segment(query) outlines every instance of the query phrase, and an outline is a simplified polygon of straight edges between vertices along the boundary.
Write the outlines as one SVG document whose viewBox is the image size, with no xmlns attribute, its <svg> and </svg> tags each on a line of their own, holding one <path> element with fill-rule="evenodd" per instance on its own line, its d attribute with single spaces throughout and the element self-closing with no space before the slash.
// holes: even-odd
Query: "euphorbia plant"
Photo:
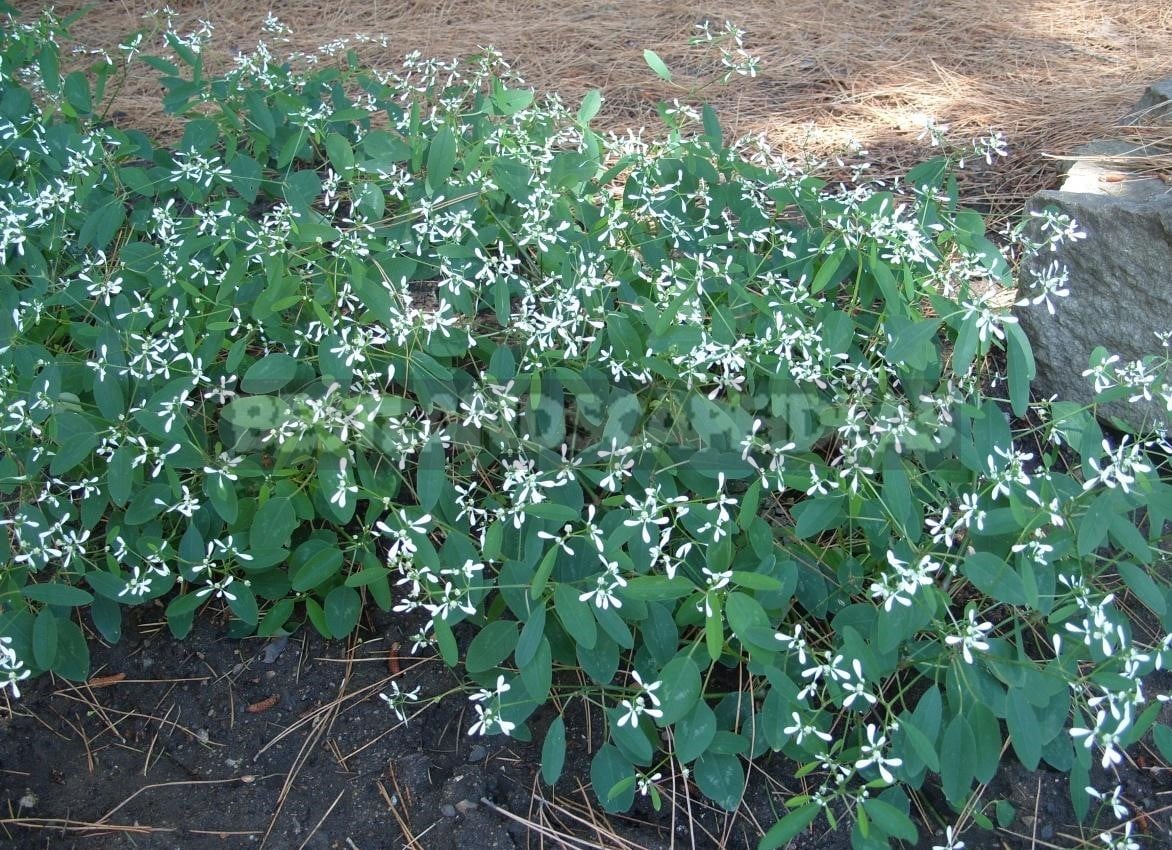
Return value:
<svg viewBox="0 0 1172 850">
<path fill-rule="evenodd" d="M 1069 772 L 1076 809 L 1087 815 L 1093 761 L 1108 767 L 1156 718 L 1141 683 L 1169 652 L 1169 590 L 1154 571 L 1170 499 L 1151 440 L 1106 438 L 1089 409 L 1029 399 L 1032 360 L 1026 336 L 986 296 L 1013 278 L 979 215 L 962 207 L 948 156 L 920 165 L 899 182 L 832 186 L 749 137 L 727 144 L 711 109 L 675 103 L 665 142 L 601 136 L 589 127 L 602 102 L 594 92 L 576 110 L 527 90 L 492 51 L 464 65 L 410 57 L 393 73 L 343 62 L 279 62 L 263 44 L 222 75 L 203 67 L 208 32 L 161 31 L 168 56 L 138 55 L 147 38 L 128 40 L 124 57 L 161 73 L 167 110 L 187 120 L 176 147 L 93 120 L 104 95 L 84 73 L 60 74 L 60 24 L 48 16 L 0 35 L 0 387 L 5 403 L 0 481 L 8 506 L 0 587 L 0 667 L 10 688 L 32 671 L 84 678 L 88 663 L 82 624 L 117 641 L 124 607 L 161 599 L 178 638 L 207 607 L 228 615 L 233 636 L 284 634 L 306 623 L 331 638 L 354 631 L 367 604 L 422 618 L 412 649 L 465 667 L 477 716 L 469 732 L 529 738 L 540 708 L 580 702 L 606 724 L 590 773 L 602 805 L 619 811 L 684 769 L 711 800 L 735 809 L 744 788 L 746 760 L 780 750 L 814 781 L 761 843 L 778 847 L 821 813 L 851 818 L 857 847 L 918 840 L 906 790 L 936 782 L 957 810 L 998 770 L 1005 740 L 1022 763 Z M 541 772 L 556 784 L 566 755 L 560 715 L 545 732 Z M 1071 223 L 1049 214 L 1035 221 L 1026 247 L 1037 251 L 1071 232 Z M 1105 393 L 1126 392 L 1127 374 L 1102 358 L 1094 373 Z M 741 34 L 729 27 L 715 38 L 735 72 Z M 418 693 L 385 695 L 397 715 Z M 454 629 L 473 635 L 461 655 Z"/>
</svg>

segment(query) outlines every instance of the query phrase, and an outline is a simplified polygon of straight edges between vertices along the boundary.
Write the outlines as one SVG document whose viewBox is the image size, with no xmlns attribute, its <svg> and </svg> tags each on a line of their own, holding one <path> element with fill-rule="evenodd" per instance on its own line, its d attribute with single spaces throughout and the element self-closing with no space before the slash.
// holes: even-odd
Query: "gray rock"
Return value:
<svg viewBox="0 0 1172 850">
<path fill-rule="evenodd" d="M 1087 238 L 1063 244 L 1054 252 L 1047 251 L 1023 263 L 1021 274 L 1022 295 L 1028 297 L 1052 261 L 1065 265 L 1069 273 L 1069 296 L 1056 301 L 1056 314 L 1051 317 L 1044 303 L 1016 308 L 1017 316 L 1032 344 L 1038 369 L 1036 388 L 1041 395 L 1085 403 L 1093 401 L 1093 383 L 1081 374 L 1088 368 L 1092 351 L 1099 345 L 1128 362 L 1164 351 L 1156 334 L 1172 330 L 1172 193 L 1165 191 L 1158 195 L 1096 194 L 1068 191 L 1039 191 L 1027 205 L 1030 212 L 1052 207 L 1076 220 Z M 1156 397 L 1150 402 L 1129 403 L 1126 399 L 1103 406 L 1099 412 L 1106 418 L 1115 417 L 1136 430 L 1152 424 L 1168 425 L 1169 419 L 1163 403 Z"/>
<path fill-rule="evenodd" d="M 1167 77 L 1148 87 L 1140 100 L 1123 121 L 1128 124 L 1151 124 L 1167 126 L 1172 126 L 1172 77 Z"/>
<path fill-rule="evenodd" d="M 1157 334 L 1172 331 L 1172 185 L 1143 169 L 1154 155 L 1169 156 L 1170 150 L 1119 140 L 1099 141 L 1080 147 L 1060 190 L 1038 192 L 1027 205 L 1028 213 L 1052 208 L 1074 219 L 1086 235 L 1085 240 L 1071 241 L 1023 262 L 1019 281 L 1023 295 L 1028 299 L 1055 260 L 1069 272 L 1069 296 L 1055 301 L 1056 315 L 1051 316 L 1045 303 L 1018 307 L 1014 310 L 1034 349 L 1038 372 L 1035 388 L 1039 394 L 1087 404 L 1093 400 L 1093 382 L 1083 376 L 1095 347 L 1102 346 L 1125 362 L 1166 353 Z M 1171 418 L 1159 398 L 1132 404 L 1125 399 L 1100 407 L 1100 414 L 1139 431 L 1153 425 L 1169 426 Z M 1152 85 L 1126 119 L 1130 123 L 1172 123 L 1172 81 L 1171 77 Z"/>
</svg>

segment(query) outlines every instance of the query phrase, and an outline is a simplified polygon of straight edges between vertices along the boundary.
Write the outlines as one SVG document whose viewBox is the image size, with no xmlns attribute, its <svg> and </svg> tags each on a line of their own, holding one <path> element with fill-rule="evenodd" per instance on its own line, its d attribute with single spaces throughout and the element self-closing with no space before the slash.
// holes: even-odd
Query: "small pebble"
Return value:
<svg viewBox="0 0 1172 850">
<path fill-rule="evenodd" d="M 452 804 L 444 804 L 441 808 L 441 814 L 445 817 L 452 818 L 457 815 L 457 810 Z"/>
<path fill-rule="evenodd" d="M 273 664 L 284 651 L 288 644 L 288 636 L 279 636 L 268 643 L 265 647 L 262 656 L 263 663 L 268 664 Z"/>
<path fill-rule="evenodd" d="M 474 745 L 470 751 L 467 760 L 470 763 L 476 763 L 485 759 L 487 755 L 487 749 L 481 745 Z"/>
<path fill-rule="evenodd" d="M 467 812 L 474 810 L 478 808 L 478 803 L 465 799 L 459 802 L 455 805 L 455 809 L 462 814 L 467 814 Z"/>
</svg>

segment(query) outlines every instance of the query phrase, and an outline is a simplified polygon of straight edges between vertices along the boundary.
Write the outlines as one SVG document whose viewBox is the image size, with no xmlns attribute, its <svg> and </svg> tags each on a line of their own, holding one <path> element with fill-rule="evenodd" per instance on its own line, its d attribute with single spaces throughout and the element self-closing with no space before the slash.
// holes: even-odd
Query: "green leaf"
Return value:
<svg viewBox="0 0 1172 850">
<path fill-rule="evenodd" d="M 711 615 L 705 618 L 705 640 L 709 658 L 713 661 L 718 660 L 723 652 L 725 638 L 723 629 L 724 621 L 722 610 L 722 600 L 719 593 L 710 593 L 707 602 L 711 609 Z"/>
<path fill-rule="evenodd" d="M 552 685 L 552 652 L 548 639 L 543 637 L 532 659 L 520 668 L 520 676 L 526 690 L 533 701 L 539 704 L 543 703 L 548 699 Z"/>
<path fill-rule="evenodd" d="M 547 616 L 545 607 L 542 605 L 537 607 L 531 612 L 522 629 L 514 651 L 514 660 L 518 666 L 524 666 L 533 658 L 544 635 Z"/>
<path fill-rule="evenodd" d="M 257 636 L 267 637 L 286 633 L 283 627 L 292 615 L 295 607 L 293 599 L 285 598 L 276 603 L 266 613 L 257 630 Z"/>
<path fill-rule="evenodd" d="M 322 185 L 319 175 L 313 170 L 306 169 L 293 172 L 287 177 L 284 187 L 285 199 L 293 209 L 304 216 L 308 214 L 312 206 L 322 193 Z"/>
<path fill-rule="evenodd" d="M 545 552 L 534 574 L 529 590 L 530 599 L 538 600 L 543 594 L 549 578 L 556 563 L 559 546 L 553 545 Z"/>
<path fill-rule="evenodd" d="M 698 786 L 708 797 L 728 811 L 735 811 L 739 805 L 745 788 L 745 773 L 740 758 L 734 755 L 707 753 L 698 759 L 694 771 L 695 780 Z"/>
<path fill-rule="evenodd" d="M 453 667 L 457 664 L 459 655 L 458 648 L 453 632 L 447 622 L 441 618 L 435 618 L 434 623 L 435 637 L 443 660 L 449 667 Z"/>
<path fill-rule="evenodd" d="M 991 782 L 1000 763 L 1002 746 L 1001 725 L 991 709 L 985 703 L 976 703 L 967 708 L 965 715 L 968 727 L 971 731 L 973 748 L 966 760 L 971 762 L 974 776 L 979 783 Z"/>
<path fill-rule="evenodd" d="M 336 455 L 331 453 L 319 456 L 316 474 L 320 494 L 326 502 L 320 510 L 336 523 L 344 526 L 352 519 L 357 506 L 357 496 L 354 485 L 354 470 L 350 465 L 348 457 Z"/>
<path fill-rule="evenodd" d="M 627 586 L 619 591 L 620 595 L 626 598 L 648 602 L 673 600 L 687 596 L 696 590 L 696 585 L 683 576 L 677 576 L 672 579 L 662 576 L 641 576 L 629 580 Z"/>
<path fill-rule="evenodd" d="M 1076 761 L 1071 769 L 1068 779 L 1068 786 L 1073 810 L 1077 819 L 1081 823 L 1085 822 L 1089 810 L 1090 796 L 1085 789 L 1090 783 L 1089 768 L 1081 762 Z"/>
<path fill-rule="evenodd" d="M 702 119 L 705 130 L 705 135 L 713 151 L 719 153 L 723 146 L 723 134 L 721 129 L 716 111 L 708 104 L 704 104 L 702 108 Z"/>
<path fill-rule="evenodd" d="M 1117 568 L 1126 585 L 1145 606 L 1159 617 L 1164 617 L 1167 611 L 1167 603 L 1165 593 L 1153 579 L 1148 571 L 1128 561 L 1122 561 L 1118 563 Z"/>
<path fill-rule="evenodd" d="M 259 611 L 255 595 L 250 587 L 240 582 L 234 582 L 230 591 L 235 598 L 228 600 L 229 607 L 239 620 L 248 626 L 255 628 L 259 618 Z"/>
<path fill-rule="evenodd" d="M 433 435 L 419 453 L 417 479 L 417 488 L 420 510 L 429 511 L 438 503 L 447 482 L 446 456 L 443 442 L 438 435 Z"/>
<path fill-rule="evenodd" d="M 272 353 L 253 363 L 245 373 L 240 383 L 241 390 L 246 393 L 264 395 L 276 393 L 282 389 L 294 378 L 298 365 L 296 359 L 286 353 Z"/>
<path fill-rule="evenodd" d="M 340 572 L 344 561 L 344 554 L 335 544 L 319 540 L 310 540 L 298 547 L 291 562 L 297 565 L 291 570 L 290 577 L 291 586 L 294 591 L 303 592 L 315 589 L 331 579 Z"/>
<path fill-rule="evenodd" d="M 918 833 L 914 824 L 908 815 L 889 803 L 877 798 L 868 798 L 863 801 L 863 807 L 873 823 L 887 835 L 904 841 L 915 842 L 918 838 Z"/>
<path fill-rule="evenodd" d="M 637 764 L 645 765 L 650 763 L 653 756 L 653 749 L 652 744 L 642 726 L 638 724 L 623 724 L 619 722 L 626 712 L 621 706 L 608 711 L 610 735 L 610 739 L 628 759 Z"/>
<path fill-rule="evenodd" d="M 260 164 L 254 159 L 242 153 L 238 153 L 232 160 L 230 164 L 231 176 L 231 186 L 247 203 L 251 204 L 255 202 L 261 189 L 263 173 Z"/>
<path fill-rule="evenodd" d="M 305 598 L 304 603 L 306 617 L 320 635 L 328 639 L 332 637 L 328 626 L 325 621 L 325 617 L 323 609 L 316 599 L 312 598 Z"/>
<path fill-rule="evenodd" d="M 238 499 L 236 491 L 229 480 L 219 474 L 206 474 L 204 478 L 204 490 L 217 514 L 227 523 L 232 524 L 236 521 L 239 511 Z"/>
<path fill-rule="evenodd" d="M 493 104 L 502 115 L 509 116 L 521 111 L 531 105 L 534 99 L 534 94 L 532 90 L 524 89 L 506 89 L 502 87 L 493 93 L 492 98 Z"/>
<path fill-rule="evenodd" d="M 601 804 L 606 811 L 614 813 L 626 811 L 633 803 L 635 790 L 634 785 L 635 772 L 632 765 L 614 745 L 604 743 L 592 758 L 590 772 L 591 784 Z"/>
<path fill-rule="evenodd" d="M 1119 514 L 1113 514 L 1110 520 L 1109 529 L 1110 535 L 1115 544 L 1123 549 L 1142 563 L 1149 564 L 1153 561 L 1153 550 L 1143 535 L 1127 517 Z"/>
<path fill-rule="evenodd" d="M 811 803 L 797 808 L 782 818 L 763 835 L 757 846 L 757 850 L 778 850 L 788 845 L 790 841 L 812 824 L 822 810 L 821 805 Z"/>
<path fill-rule="evenodd" d="M 682 763 L 688 763 L 700 757 L 708 748 L 716 734 L 717 723 L 715 714 L 703 700 L 697 700 L 688 714 L 675 723 L 673 737 L 676 758 Z"/>
<path fill-rule="evenodd" d="M 32 635 L 33 660 L 40 669 L 47 670 L 52 669 L 57 656 L 58 644 L 58 617 L 50 610 L 46 608 L 39 611 L 34 620 Z"/>
<path fill-rule="evenodd" d="M 287 546 L 290 538 L 298 523 L 295 511 L 290 499 L 283 497 L 272 497 L 256 513 L 251 524 L 250 533 L 250 548 L 261 550 L 279 549 Z M 308 589 L 308 586 L 297 589 Z"/>
<path fill-rule="evenodd" d="M 808 539 L 814 537 L 831 528 L 837 526 L 843 517 L 844 497 L 827 495 L 804 499 L 791 509 L 797 521 L 794 533 L 801 539 Z"/>
<path fill-rule="evenodd" d="M 1016 809 L 1009 801 L 1005 800 L 995 800 L 994 808 L 997 824 L 1000 828 L 1005 829 L 1011 825 L 1016 817 Z"/>
<path fill-rule="evenodd" d="M 925 368 L 930 359 L 930 352 L 934 350 L 933 342 L 943 320 L 938 318 L 922 320 L 917 322 L 906 322 L 901 319 L 897 324 L 893 316 L 888 328 L 890 340 L 885 356 L 888 361 L 896 364 L 908 362 L 917 367 Z"/>
<path fill-rule="evenodd" d="M 349 142 L 343 136 L 336 132 L 330 132 L 325 139 L 325 146 L 329 160 L 336 173 L 344 177 L 354 168 L 355 162 L 354 152 Z"/>
<path fill-rule="evenodd" d="M 600 90 L 595 89 L 588 92 L 584 97 L 577 114 L 577 119 L 580 124 L 587 125 L 597 115 L 600 110 L 603 100 Z"/>
<path fill-rule="evenodd" d="M 235 398 L 219 412 L 222 418 L 233 425 L 242 428 L 264 431 L 273 429 L 285 422 L 290 412 L 288 404 L 283 400 L 274 396 L 259 395 Z"/>
<path fill-rule="evenodd" d="M 824 259 L 810 284 L 810 294 L 816 294 L 827 288 L 839 278 L 841 273 L 846 271 L 843 265 L 847 252 L 845 245 L 839 245 L 832 254 Z"/>
<path fill-rule="evenodd" d="M 1029 340 L 1018 323 L 1002 323 L 1006 333 L 1008 381 L 1011 404 L 1013 412 L 1018 417 L 1024 416 L 1028 406 L 1030 385 L 1036 374 L 1036 368 Z"/>
<path fill-rule="evenodd" d="M 95 597 L 89 612 L 94 625 L 105 641 L 112 644 L 120 641 L 122 634 L 122 607 L 116 602 L 103 596 Z"/>
<path fill-rule="evenodd" d="M 756 630 L 765 629 L 771 633 L 770 620 L 763 607 L 752 597 L 746 594 L 734 591 L 728 594 L 725 603 L 725 613 L 729 626 L 742 643 L 749 646 L 755 642 L 749 638 Z"/>
<path fill-rule="evenodd" d="M 276 125 L 272 114 L 268 108 L 262 93 L 255 89 L 246 89 L 244 96 L 245 104 L 249 118 L 256 127 L 269 139 L 273 139 L 276 134 Z"/>
<path fill-rule="evenodd" d="M 30 584 L 21 588 L 21 595 L 30 600 L 52 605 L 73 607 L 87 605 L 93 602 L 94 597 L 86 591 L 80 588 L 65 584 L 52 582 L 37 584 Z"/>
<path fill-rule="evenodd" d="M 129 444 L 123 444 L 116 449 L 106 466 L 106 475 L 107 493 L 112 503 L 119 507 L 124 507 L 130 499 L 133 492 L 134 461 L 136 454 L 136 448 Z"/>
<path fill-rule="evenodd" d="M 663 684 L 657 693 L 660 697 L 662 716 L 656 720 L 661 727 L 675 723 L 691 712 L 699 700 L 702 686 L 701 673 L 695 662 L 687 654 L 680 654 L 667 663 L 659 673 L 658 678 Z"/>
<path fill-rule="evenodd" d="M 79 115 L 84 116 L 92 113 L 92 101 L 89 80 L 83 72 L 75 71 L 66 76 L 64 83 L 64 92 L 66 100 L 76 111 Z"/>
<path fill-rule="evenodd" d="M 1154 742 L 1166 762 L 1172 762 L 1172 728 L 1159 724 L 1153 727 L 1152 733 Z"/>
<path fill-rule="evenodd" d="M 87 458 L 98 445 L 99 439 L 94 427 L 88 418 L 77 413 L 63 410 L 54 416 L 55 438 L 59 446 L 53 456 L 49 469 L 53 475 L 59 476 L 71 470 Z"/>
<path fill-rule="evenodd" d="M 42 45 L 38 55 L 39 71 L 46 91 L 52 95 L 56 96 L 60 89 L 61 84 L 58 47 L 52 40 L 46 39 Z"/>
<path fill-rule="evenodd" d="M 445 185 L 452 172 L 456 159 L 457 144 L 455 136 L 450 128 L 445 126 L 436 134 L 430 146 L 427 158 L 426 169 L 426 186 L 430 193 L 434 194 Z"/>
<path fill-rule="evenodd" d="M 555 610 L 564 628 L 578 644 L 587 649 L 593 649 L 597 641 L 597 623 L 590 607 L 578 598 L 578 592 L 571 586 L 564 584 L 557 584 L 554 591 Z"/>
<path fill-rule="evenodd" d="M 473 674 L 486 671 L 495 667 L 513 652 L 517 644 L 519 631 L 517 622 L 510 620 L 497 620 L 485 626 L 474 638 L 468 648 L 466 659 L 466 669 Z"/>
<path fill-rule="evenodd" d="M 942 790 L 953 804 L 960 804 L 968 794 L 974 774 L 974 759 L 976 748 L 973 732 L 963 716 L 957 714 L 949 724 L 944 733 L 940 754 Z"/>
<path fill-rule="evenodd" d="M 977 552 L 967 556 L 961 567 L 963 573 L 976 588 L 999 602 L 1015 605 L 1028 605 L 1030 601 L 1020 576 L 1005 560 L 989 552 Z"/>
<path fill-rule="evenodd" d="M 343 584 L 335 587 L 326 595 L 323 606 L 326 624 L 334 638 L 339 639 L 347 637 L 356 627 L 362 610 L 362 602 L 360 592 Z"/>
<path fill-rule="evenodd" d="M 564 718 L 560 715 L 553 720 L 548 729 L 543 743 L 541 755 L 541 771 L 543 780 L 550 786 L 555 785 L 561 774 L 564 766 L 566 754 L 566 732 Z"/>
<path fill-rule="evenodd" d="M 53 673 L 72 681 L 84 681 L 90 674 L 90 656 L 88 644 L 82 631 L 75 623 L 68 619 L 59 619 L 56 624 L 58 629 L 56 656 L 52 666 Z"/>
<path fill-rule="evenodd" d="M 655 74 L 665 81 L 671 82 L 672 77 L 670 71 L 659 55 L 654 51 L 649 49 L 645 49 L 643 55 L 646 63 Z"/>
<path fill-rule="evenodd" d="M 939 758 L 935 749 L 931 742 L 921 729 L 913 723 L 906 723 L 901 726 L 901 730 L 915 754 L 931 771 L 939 773 L 940 769 Z"/>
</svg>

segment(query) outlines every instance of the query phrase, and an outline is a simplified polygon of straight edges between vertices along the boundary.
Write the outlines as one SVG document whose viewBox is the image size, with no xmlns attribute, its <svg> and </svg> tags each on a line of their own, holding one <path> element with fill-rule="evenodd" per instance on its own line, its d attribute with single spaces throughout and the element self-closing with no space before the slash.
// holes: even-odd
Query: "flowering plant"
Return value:
<svg viewBox="0 0 1172 850">
<path fill-rule="evenodd" d="M 981 216 L 960 206 L 950 153 L 894 182 L 833 186 L 749 137 L 726 143 L 713 110 L 678 104 L 665 141 L 599 135 L 589 126 L 603 102 L 595 91 L 574 111 L 553 95 L 538 100 L 491 50 L 464 65 L 409 56 L 394 73 L 363 68 L 344 42 L 282 62 L 263 42 L 218 76 L 202 63 L 211 25 L 183 34 L 161 20 L 167 55 L 145 55 L 143 33 L 86 72 L 60 72 L 61 22 L 48 15 L 0 34 L 0 394 L 0 489 L 7 501 L 0 582 L 0 682 L 13 692 L 30 673 L 88 674 L 83 624 L 116 642 L 124 607 L 164 599 L 170 630 L 182 638 L 201 609 L 226 615 L 232 636 L 282 634 L 306 623 L 330 638 L 350 634 L 368 603 L 420 620 L 413 647 L 463 666 L 474 689 L 475 733 L 530 737 L 544 707 L 577 701 L 606 719 L 607 740 L 594 750 L 591 780 L 604 807 L 621 811 L 676 772 L 730 810 L 741 800 L 747 760 L 779 750 L 817 779 L 761 841 L 777 848 L 821 814 L 850 821 L 857 847 L 918 839 L 907 790 L 935 782 L 966 821 L 992 822 L 969 802 L 974 784 L 993 777 L 1007 741 L 1021 763 L 1067 771 L 1080 817 L 1096 798 L 1126 818 L 1126 806 L 1093 786 L 1092 767 L 1109 768 L 1156 720 L 1143 681 L 1169 657 L 1169 586 L 1154 571 L 1172 490 L 1160 477 L 1160 438 L 1107 438 L 1089 410 L 1060 402 L 1030 403 L 1031 351 L 1022 331 L 987 296 L 1013 279 Z M 106 80 L 141 63 L 161 74 L 167 109 L 187 121 L 174 149 L 99 120 Z M 544 735 L 542 775 L 555 784 L 565 762 L 566 728 L 559 713 Z M 1045 214 L 1020 233 L 1028 250 L 1076 233 L 1071 222 Z M 746 72 L 739 30 L 698 37 L 720 45 L 722 67 Z M 1103 392 L 1127 392 L 1128 377 L 1104 356 L 1094 369 Z M 1170 395 L 1161 371 L 1144 367 L 1145 392 Z M 400 719 L 417 691 L 383 696 Z M 1058 271 L 1042 295 L 1060 297 L 1066 281 Z M 670 81 L 665 62 L 649 52 L 651 69 Z M 1155 729 L 1166 756 L 1172 732 Z"/>
</svg>

